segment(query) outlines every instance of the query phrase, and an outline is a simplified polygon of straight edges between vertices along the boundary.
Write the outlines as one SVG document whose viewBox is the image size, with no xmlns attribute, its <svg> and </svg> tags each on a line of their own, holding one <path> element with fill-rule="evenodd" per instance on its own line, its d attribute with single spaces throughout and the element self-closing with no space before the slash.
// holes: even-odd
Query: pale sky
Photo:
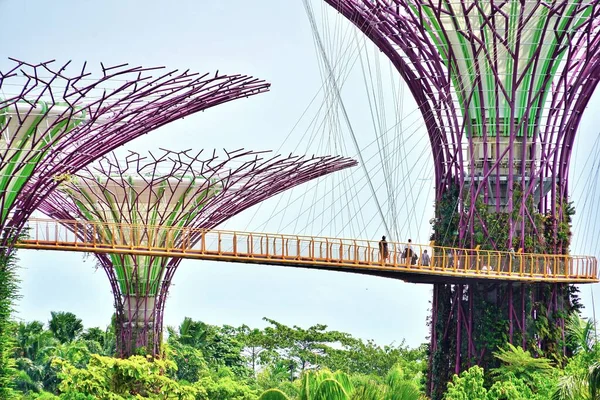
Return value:
<svg viewBox="0 0 600 400">
<path fill-rule="evenodd" d="M 330 109 L 332 92 L 321 91 L 323 67 L 302 0 L 214 1 L 181 1 L 175 2 L 106 0 L 102 2 L 72 1 L 45 2 L 22 0 L 0 0 L 2 49 L 0 70 L 10 65 L 7 56 L 34 62 L 50 60 L 97 63 L 160 66 L 197 71 L 248 74 L 272 82 L 272 92 L 229 103 L 171 124 L 128 144 L 125 149 L 142 152 L 162 147 L 174 150 L 225 149 L 278 150 L 285 154 L 332 154 L 358 157 L 350 135 L 353 131 L 387 221 L 398 240 L 428 241 L 429 219 L 433 216 L 431 159 L 421 117 L 394 70 L 372 45 L 356 34 L 348 23 L 317 0 L 311 2 L 325 48 L 343 83 L 342 95 L 348 123 L 341 108 Z M 319 323 L 383 345 L 404 340 L 413 347 L 427 340 L 426 318 L 431 294 L 430 286 L 352 274 L 277 267 L 184 260 L 176 273 L 166 308 L 165 325 L 178 325 L 185 316 L 213 324 L 264 326 L 263 316 L 290 325 L 308 326 Z M 265 205 L 246 211 L 223 226 L 232 229 L 378 239 L 385 232 L 361 166 L 352 171 L 341 173 L 268 201 Z M 101 270 L 94 271 L 95 259 L 74 253 L 19 251 L 22 299 L 17 308 L 19 319 L 48 321 L 50 311 L 70 311 L 82 318 L 86 327 L 107 325 L 114 307 L 107 278 Z M 595 193 L 590 192 L 588 183 L 599 178 L 590 173 L 574 187 L 577 214 L 573 252 L 600 254 L 597 242 L 583 239 L 598 236 Z M 600 153 L 591 146 L 597 137 L 600 115 L 588 112 L 584 119 L 572 171 L 576 177 L 592 168 L 586 161 L 591 151 L 592 160 Z M 384 191 L 382 173 L 392 178 L 393 196 Z M 590 307 L 590 286 L 583 287 L 584 303 Z M 391 208 L 390 197 L 396 200 L 396 208 Z M 386 162 L 379 161 L 386 148 Z"/>
</svg>

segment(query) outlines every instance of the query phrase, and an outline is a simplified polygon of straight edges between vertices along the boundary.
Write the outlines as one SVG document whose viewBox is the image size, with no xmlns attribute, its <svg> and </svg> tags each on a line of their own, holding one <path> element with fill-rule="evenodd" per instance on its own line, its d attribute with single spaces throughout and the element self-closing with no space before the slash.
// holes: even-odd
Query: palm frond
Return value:
<svg viewBox="0 0 600 400">
<path fill-rule="evenodd" d="M 559 380 L 557 388 L 552 397 L 552 400 L 584 400 L 589 399 L 588 392 L 587 382 L 584 381 L 574 376 L 566 375 L 568 376 L 562 376 Z"/>
<path fill-rule="evenodd" d="M 600 362 L 596 362 L 589 368 L 588 379 L 588 384 L 590 396 L 591 400 L 600 400 Z"/>
<path fill-rule="evenodd" d="M 311 400 L 350 400 L 350 396 L 344 389 L 340 383 L 333 379 L 329 378 L 322 381 L 319 386 L 314 396 Z"/>
<path fill-rule="evenodd" d="M 573 349 L 575 353 L 584 352 L 588 353 L 592 351 L 593 346 L 596 341 L 595 332 L 595 324 L 590 320 L 586 320 L 582 318 L 577 314 L 574 313 L 569 316 L 566 326 L 566 337 L 569 344 Z"/>
</svg>

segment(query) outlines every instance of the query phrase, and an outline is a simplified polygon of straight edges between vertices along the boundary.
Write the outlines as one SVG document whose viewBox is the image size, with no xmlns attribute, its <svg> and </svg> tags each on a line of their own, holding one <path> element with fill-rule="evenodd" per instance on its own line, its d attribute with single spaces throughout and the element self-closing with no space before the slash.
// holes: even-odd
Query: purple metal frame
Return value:
<svg viewBox="0 0 600 400">
<path fill-rule="evenodd" d="M 53 110 L 64 109 L 52 124 L 37 127 L 24 151 L 28 153 L 26 158 L 14 165 L 13 178 L 22 177 L 28 165 L 35 163 L 34 170 L 21 187 L 14 202 L 5 205 L 7 193 L 0 193 L 0 206 L 10 212 L 7 218 L 0 220 L 2 235 L 0 245 L 7 246 L 20 231 L 31 213 L 60 182 L 57 177 L 75 172 L 99 157 L 133 139 L 175 120 L 229 101 L 268 91 L 269 83 L 243 75 L 197 74 L 189 72 L 167 71 L 160 68 L 130 67 L 124 64 L 110 67 L 101 66 L 99 77 L 93 78 L 85 63 L 78 72 L 69 75 L 67 71 L 69 64 L 55 65 L 52 61 L 36 64 L 13 60 L 15 64 L 10 70 L 0 73 L 0 90 L 13 94 L 18 86 L 17 94 L 0 100 L 0 110 L 17 109 L 17 104 L 29 106 L 28 112 L 15 112 L 4 126 L 0 126 L 0 134 L 15 137 L 15 132 L 7 132 L 9 124 L 13 118 L 18 118 L 18 123 L 22 124 L 28 116 L 40 113 L 39 103 L 44 102 L 48 107 L 42 117 L 49 115 Z M 86 120 L 62 135 L 50 135 L 60 123 L 69 123 L 85 112 Z M 5 168 L 11 161 L 7 156 L 9 150 L 0 148 L 0 170 Z M 8 148 L 16 146 L 13 139 L 6 144 Z"/>
<path fill-rule="evenodd" d="M 143 221 L 150 221 L 151 208 L 140 215 L 135 203 L 131 203 L 131 197 L 122 195 L 128 193 L 143 201 L 146 196 L 154 196 L 167 204 L 178 203 L 181 208 L 169 207 L 152 223 L 162 227 L 170 226 L 196 228 L 200 230 L 189 236 L 173 238 L 172 247 L 177 248 L 185 240 L 187 246 L 192 246 L 203 238 L 201 230 L 210 229 L 248 208 L 286 190 L 316 178 L 357 164 L 355 160 L 339 157 L 272 157 L 263 152 L 238 151 L 226 152 L 224 158 L 218 158 L 215 152 L 208 153 L 176 152 L 165 151 L 158 156 L 143 157 L 133 152 L 123 161 L 116 160 L 114 156 L 102 158 L 97 166 L 85 168 L 72 176 L 72 180 L 48 196 L 40 208 L 45 214 L 60 220 L 87 220 L 90 212 L 96 221 L 106 220 L 104 212 L 93 210 L 110 209 L 119 213 L 120 222 L 131 223 L 130 216 L 134 214 Z M 148 351 L 155 355 L 159 354 L 165 303 L 173 276 L 182 259 L 155 257 L 147 261 L 158 269 L 157 274 L 161 279 L 156 293 L 150 293 L 150 286 L 146 284 L 145 293 L 133 293 L 138 298 L 154 298 L 154 306 L 151 312 L 144 312 L 144 327 L 137 335 L 133 330 L 133 321 L 125 319 L 123 284 L 118 282 L 114 263 L 117 258 L 122 266 L 126 258 L 130 258 L 137 268 L 137 256 L 95 254 L 100 264 L 104 268 L 111 284 L 119 321 L 123 321 L 118 339 L 118 351 L 121 356 L 132 355 L 136 347 L 148 346 Z M 87 202 L 83 192 L 91 193 L 100 189 L 106 195 L 93 198 L 93 201 L 108 199 L 103 203 L 86 205 L 88 216 L 73 202 L 73 194 L 80 201 Z M 195 183 L 182 198 L 174 198 L 174 193 L 182 193 L 178 189 L 187 189 L 191 178 Z M 91 240 L 97 232 L 75 231 L 82 239 Z M 128 183 L 126 176 L 138 177 L 142 182 L 135 187 Z M 136 304 L 136 310 L 147 309 L 145 304 Z M 169 187 L 163 191 L 157 189 L 161 184 Z M 208 197 L 207 190 L 215 193 Z M 117 187 L 120 194 L 114 193 Z"/>
</svg>

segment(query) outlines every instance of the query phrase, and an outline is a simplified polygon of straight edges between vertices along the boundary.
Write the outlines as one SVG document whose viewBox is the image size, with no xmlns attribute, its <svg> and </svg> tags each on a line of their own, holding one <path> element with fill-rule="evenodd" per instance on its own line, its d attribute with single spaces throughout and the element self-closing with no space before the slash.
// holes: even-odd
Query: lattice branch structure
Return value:
<svg viewBox="0 0 600 400">
<path fill-rule="evenodd" d="M 333 172 L 356 165 L 356 160 L 338 157 L 270 157 L 268 153 L 237 150 L 219 158 L 216 152 L 177 152 L 165 151 L 145 157 L 133 152 L 122 162 L 111 156 L 103 157 L 97 166 L 85 168 L 64 181 L 58 189 L 47 197 L 41 207 L 43 212 L 55 219 L 115 223 L 138 224 L 147 228 L 116 235 L 109 227 L 95 231 L 70 227 L 82 240 L 110 239 L 122 244 L 146 243 L 150 247 L 171 247 L 192 246 L 202 238 L 201 230 L 184 236 L 179 228 L 211 229 L 244 210 L 290 188 Z M 112 287 L 120 329 L 118 337 L 118 353 L 124 357 L 133 354 L 137 348 L 144 347 L 152 354 L 159 355 L 165 302 L 170 285 L 181 258 L 114 254 L 94 254 L 106 272 Z"/>
<path fill-rule="evenodd" d="M 324 0 L 354 24 L 384 52 L 405 80 L 422 113 L 432 149 L 437 203 L 436 220 L 452 220 L 443 214 L 439 205 L 455 194 L 457 202 L 444 211 L 456 213 L 459 222 L 450 231 L 458 246 L 472 248 L 482 244 L 498 250 L 520 249 L 567 254 L 570 234 L 558 235 L 559 228 L 570 223 L 568 212 L 568 174 L 574 139 L 583 113 L 600 77 L 599 0 L 569 1 L 510 0 L 502 2 L 484 2 L 469 0 Z M 436 286 L 434 290 L 430 378 L 441 380 L 429 388 L 433 399 L 441 398 L 448 371 L 454 372 L 490 356 L 476 332 L 485 311 L 492 305 L 506 314 L 512 342 L 513 328 L 519 330 L 525 346 L 534 340 L 527 322 L 547 313 L 538 310 L 549 310 L 548 319 L 564 328 L 560 308 L 568 306 L 569 287 L 526 287 L 527 293 L 511 286 L 457 285 L 453 287 Z M 507 236 L 491 234 L 498 228 L 486 222 L 493 213 L 507 228 Z M 536 348 L 559 346 L 555 339 L 555 344 L 537 343 Z M 434 233 L 439 231 L 448 227 L 434 224 Z"/>
<path fill-rule="evenodd" d="M 94 75 L 85 64 L 77 72 L 69 73 L 69 63 L 56 65 L 53 61 L 36 64 L 13 60 L 14 64 L 8 71 L 0 72 L 0 213 L 1 245 L 7 246 L 20 231 L 30 214 L 61 180 L 94 160 L 133 139 L 175 120 L 229 101 L 268 91 L 269 83 L 245 75 L 197 74 L 192 72 L 120 65 L 108 67 L 101 64 L 99 74 Z"/>
</svg>

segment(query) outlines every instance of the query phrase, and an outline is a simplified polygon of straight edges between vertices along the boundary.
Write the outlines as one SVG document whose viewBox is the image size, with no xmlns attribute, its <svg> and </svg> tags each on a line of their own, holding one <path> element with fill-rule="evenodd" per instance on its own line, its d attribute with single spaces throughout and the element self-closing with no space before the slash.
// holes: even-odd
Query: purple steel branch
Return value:
<svg viewBox="0 0 600 400">
<path fill-rule="evenodd" d="M 14 59 L 15 66 L 7 72 L 0 72 L 0 89 L 10 92 L 15 85 L 21 87 L 18 93 L 0 101 L 0 110 L 14 107 L 18 104 L 29 104 L 30 108 L 25 114 L 13 116 L 21 123 L 29 116 L 39 111 L 38 103 L 43 100 L 49 105 L 45 115 L 57 108 L 68 105 L 52 125 L 45 127 L 39 126 L 30 138 L 32 145 L 39 145 L 41 140 L 49 140 L 42 148 L 44 156 L 37 164 L 32 175 L 18 194 L 17 199 L 10 207 L 13 212 L 9 219 L 0 221 L 0 228 L 19 232 L 31 213 L 59 183 L 56 177 L 73 173 L 97 158 L 133 139 L 175 120 L 229 101 L 268 91 L 269 83 L 243 75 L 196 74 L 188 72 L 166 71 L 161 68 L 130 67 L 123 65 L 108 67 L 101 65 L 101 76 L 93 80 L 84 63 L 81 71 L 71 76 L 65 73 L 69 63 L 54 68 L 53 62 L 30 64 Z M 86 121 L 61 135 L 49 136 L 58 123 L 71 122 L 75 115 L 81 115 L 85 111 Z M 32 151 L 26 160 L 15 166 L 15 176 L 33 162 L 39 153 Z M 0 131 L 0 135 L 5 134 L 8 123 Z M 7 161 L 5 157 L 0 162 L 2 168 Z M 3 234 L 3 245 L 9 238 Z M 3 194 L 0 206 L 5 206 Z"/>
<path fill-rule="evenodd" d="M 73 180 L 49 195 L 39 208 L 46 214 L 60 220 L 87 220 L 87 216 L 74 202 L 72 195 L 66 194 L 66 189 L 76 194 L 89 193 L 100 186 L 102 193 L 111 193 L 111 200 L 118 204 L 101 204 L 89 208 L 114 210 L 122 223 L 135 223 L 127 219 L 132 215 L 137 215 L 139 209 L 127 195 L 118 200 L 118 194 L 112 193 L 116 188 L 130 194 L 132 187 L 124 177 L 135 176 L 144 181 L 136 190 L 140 202 L 144 200 L 144 196 L 157 196 L 161 203 L 177 203 L 179 207 L 165 210 L 153 223 L 162 227 L 172 226 L 201 229 L 210 229 L 244 210 L 292 187 L 333 172 L 356 165 L 356 161 L 339 157 L 269 157 L 264 153 L 237 150 L 232 152 L 225 152 L 225 158 L 219 159 L 215 152 L 209 153 L 175 152 L 165 151 L 157 156 L 143 157 L 133 152 L 123 161 L 117 161 L 113 156 L 103 157 L 97 165 L 85 168 L 72 176 Z M 147 343 L 148 334 L 142 334 L 135 346 L 152 346 L 153 355 L 159 353 L 165 303 L 172 277 L 182 259 L 157 257 L 150 260 L 148 264 L 159 263 L 161 281 L 152 312 L 144 315 L 145 326 L 153 330 L 152 343 Z M 106 272 L 112 287 L 116 309 L 120 319 L 124 318 L 123 307 L 124 292 L 118 281 L 111 256 L 104 254 L 95 255 Z M 133 352 L 131 321 L 122 328 L 118 349 L 123 356 Z M 172 246 L 192 246 L 201 239 L 201 233 L 195 233 L 191 235 L 175 235 Z M 186 188 L 191 178 L 196 184 L 186 193 L 183 203 L 173 196 L 179 186 Z M 82 240 L 93 240 L 96 233 L 81 229 L 75 232 Z M 170 188 L 161 194 L 155 189 L 166 182 Z M 139 297 L 147 298 L 153 295 L 146 286 L 146 293 L 135 293 Z M 101 221 L 106 217 L 101 211 L 93 216 Z M 209 197 L 206 192 L 214 187 L 215 193 Z M 149 215 L 140 215 L 141 220 L 151 220 Z M 121 258 L 121 265 L 125 264 L 124 256 L 112 255 Z M 85 196 L 77 196 L 80 202 Z M 139 303 L 138 308 L 147 305 Z M 125 241 L 129 238 L 118 238 Z"/>
</svg>

